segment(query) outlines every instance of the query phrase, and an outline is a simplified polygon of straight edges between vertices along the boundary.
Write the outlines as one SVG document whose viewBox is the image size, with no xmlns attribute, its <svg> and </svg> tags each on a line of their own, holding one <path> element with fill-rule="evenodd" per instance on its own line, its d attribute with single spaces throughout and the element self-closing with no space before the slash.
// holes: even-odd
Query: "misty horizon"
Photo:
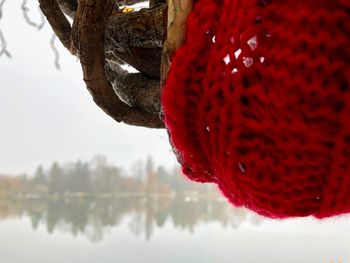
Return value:
<svg viewBox="0 0 350 263">
<path fill-rule="evenodd" d="M 160 163 L 157 163 L 157 158 L 151 155 L 147 155 L 143 158 L 139 158 L 131 161 L 127 166 L 121 162 L 116 161 L 112 161 L 106 156 L 102 154 L 95 154 L 90 158 L 84 159 L 80 158 L 72 159 L 73 160 L 55 161 L 55 160 L 50 163 L 48 162 L 44 164 L 40 162 L 30 170 L 32 171 L 15 172 L 9 173 L 5 171 L 0 170 L 0 176 L 21 176 L 25 175 L 26 176 L 33 177 L 38 169 L 40 167 L 46 170 L 50 169 L 53 164 L 57 163 L 64 166 L 68 166 L 72 164 L 77 162 L 88 163 L 95 159 L 99 157 L 105 158 L 108 164 L 121 168 L 127 172 L 131 171 L 135 166 L 141 163 L 146 163 L 147 159 L 151 158 L 157 166 L 161 166 L 167 169 L 180 168 L 180 164 L 176 161 L 164 164 Z"/>
</svg>

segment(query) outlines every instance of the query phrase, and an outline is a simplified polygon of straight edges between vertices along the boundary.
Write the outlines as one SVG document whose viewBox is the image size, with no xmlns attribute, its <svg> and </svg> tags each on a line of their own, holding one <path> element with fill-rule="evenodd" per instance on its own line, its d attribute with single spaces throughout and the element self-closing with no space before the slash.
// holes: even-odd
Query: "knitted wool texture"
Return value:
<svg viewBox="0 0 350 263">
<path fill-rule="evenodd" d="M 350 167 L 349 163 L 350 145 L 350 0 L 197 0 L 187 20 L 186 43 L 175 53 L 162 96 L 164 120 L 184 174 L 194 181 L 216 183 L 226 197 L 236 206 L 244 206 L 264 216 L 278 218 L 312 215 L 321 218 L 350 212 Z"/>
</svg>

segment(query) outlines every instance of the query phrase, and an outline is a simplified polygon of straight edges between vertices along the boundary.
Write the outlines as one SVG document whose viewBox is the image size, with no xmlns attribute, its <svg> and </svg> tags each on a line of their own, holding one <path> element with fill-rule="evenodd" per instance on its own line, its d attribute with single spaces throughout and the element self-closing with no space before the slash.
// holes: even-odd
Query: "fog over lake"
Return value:
<svg viewBox="0 0 350 263">
<path fill-rule="evenodd" d="M 54 55 L 50 46 L 52 32 L 47 23 L 41 32 L 28 25 L 23 18 L 20 1 L 6 0 L 3 7 L 0 29 L 6 39 L 12 58 L 0 57 L 0 263 L 168 263 L 346 263 L 350 263 L 350 215 L 320 220 L 311 217 L 281 220 L 274 220 L 262 217 L 244 208 L 236 208 L 227 201 L 213 185 L 204 185 L 189 181 L 180 173 L 165 130 L 155 130 L 118 124 L 95 105 L 83 82 L 81 69 L 78 61 L 56 42 L 60 57 L 61 71 L 55 70 Z M 40 19 L 36 1 L 27 1 L 30 17 L 34 20 Z"/>
</svg>

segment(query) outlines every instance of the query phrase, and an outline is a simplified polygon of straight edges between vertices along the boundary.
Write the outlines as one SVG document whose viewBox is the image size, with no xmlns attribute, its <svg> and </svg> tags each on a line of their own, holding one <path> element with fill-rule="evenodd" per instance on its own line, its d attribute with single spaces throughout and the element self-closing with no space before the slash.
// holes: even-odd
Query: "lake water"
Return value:
<svg viewBox="0 0 350 263">
<path fill-rule="evenodd" d="M 224 200 L 187 198 L 142 198 L 129 198 L 78 200 L 44 200 L 20 201 L 0 200 L 0 263 L 66 263 L 165 262 L 248 262 L 285 263 L 289 262 L 314 263 L 346 263 L 350 262 L 350 217 L 339 217 L 321 221 L 312 218 L 290 219 L 281 221 L 265 219 L 244 209 L 234 208 Z"/>
</svg>

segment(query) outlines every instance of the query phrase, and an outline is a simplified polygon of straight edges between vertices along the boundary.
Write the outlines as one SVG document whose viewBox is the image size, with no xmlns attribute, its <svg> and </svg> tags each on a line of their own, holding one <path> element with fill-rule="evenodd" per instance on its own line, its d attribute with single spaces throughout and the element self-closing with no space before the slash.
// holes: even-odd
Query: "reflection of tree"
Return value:
<svg viewBox="0 0 350 263">
<path fill-rule="evenodd" d="M 143 220 L 144 222 L 144 215 L 140 213 L 136 213 L 132 215 L 129 223 L 129 227 L 130 231 L 136 235 L 137 236 L 139 236 L 143 233 L 144 229 Z"/>
<path fill-rule="evenodd" d="M 23 205 L 19 202 L 3 199 L 0 199 L 0 221 L 1 221 L 13 218 L 22 217 L 22 216 L 24 213 L 24 209 Z"/>
<path fill-rule="evenodd" d="M 71 201 L 67 202 L 61 200 L 57 201 L 49 201 L 47 204 L 47 228 L 49 233 L 52 233 L 57 225 L 61 224 L 69 227 L 71 233 L 75 236 L 79 233 L 84 233 L 88 220 L 89 212 L 89 208 L 90 202 L 86 201 Z"/>
<path fill-rule="evenodd" d="M 49 169 L 45 170 L 42 166 L 38 167 L 33 177 L 21 176 L 0 176 L 0 220 L 5 218 L 25 215 L 30 218 L 33 229 L 44 226 L 49 233 L 67 231 L 75 236 L 84 235 L 92 241 L 99 241 L 111 228 L 123 224 L 135 235 L 144 237 L 148 241 L 158 229 L 169 223 L 178 229 L 193 232 L 200 223 L 219 223 L 224 227 L 239 227 L 242 222 L 250 221 L 254 224 L 258 224 L 261 219 L 242 209 L 236 209 L 225 201 L 218 200 L 216 189 L 212 185 L 193 183 L 180 174 L 179 167 L 168 170 L 161 166 L 157 167 L 150 156 L 146 162 L 138 161 L 128 174 L 121 168 L 108 163 L 104 156 L 96 156 L 92 161 L 88 162 L 79 161 L 62 165 L 55 162 Z"/>
<path fill-rule="evenodd" d="M 170 212 L 174 225 L 183 229 L 187 229 L 193 232 L 193 228 L 194 226 L 201 216 L 206 216 L 206 212 L 203 206 L 203 202 L 184 202 L 184 203 L 179 200 L 178 200 L 172 204 L 171 210 Z"/>
<path fill-rule="evenodd" d="M 148 197 L 147 200 L 146 204 L 146 208 L 145 227 L 145 236 L 146 240 L 150 240 L 151 237 L 154 230 L 154 225 L 155 213 L 156 205 L 154 201 L 153 199 L 152 201 L 152 197 Z"/>
<path fill-rule="evenodd" d="M 46 209 L 46 203 L 41 201 L 35 201 L 31 202 L 25 202 L 23 206 L 24 206 L 27 211 L 28 216 L 31 218 L 31 222 L 33 229 L 37 229 L 40 223 L 43 219 L 45 215 Z"/>
<path fill-rule="evenodd" d="M 173 200 L 170 198 L 161 198 L 159 199 L 158 200 L 157 207 L 155 215 L 155 220 L 158 228 L 161 228 L 165 223 L 168 218 L 170 213 L 169 213 L 171 208 L 171 204 Z"/>
<path fill-rule="evenodd" d="M 225 227 L 232 227 L 237 228 L 244 222 L 249 222 L 253 224 L 260 224 L 261 218 L 243 209 L 233 208 L 229 203 L 214 199 L 202 198 L 191 200 L 190 201 L 180 196 L 175 198 L 151 196 L 145 197 L 134 197 L 131 196 L 122 198 L 89 199 L 27 200 L 18 201 L 12 200 L 0 200 L 0 220 L 6 218 L 20 216 L 24 214 L 30 218 L 33 229 L 37 229 L 39 225 L 44 225 L 49 233 L 56 231 L 69 231 L 73 236 L 84 235 L 92 241 L 100 241 L 110 229 L 121 224 L 126 224 L 131 232 L 138 236 L 143 235 L 148 241 L 157 229 L 162 227 L 168 222 L 172 222 L 173 226 L 178 229 L 194 232 L 197 225 L 201 223 L 218 223 Z"/>
</svg>

